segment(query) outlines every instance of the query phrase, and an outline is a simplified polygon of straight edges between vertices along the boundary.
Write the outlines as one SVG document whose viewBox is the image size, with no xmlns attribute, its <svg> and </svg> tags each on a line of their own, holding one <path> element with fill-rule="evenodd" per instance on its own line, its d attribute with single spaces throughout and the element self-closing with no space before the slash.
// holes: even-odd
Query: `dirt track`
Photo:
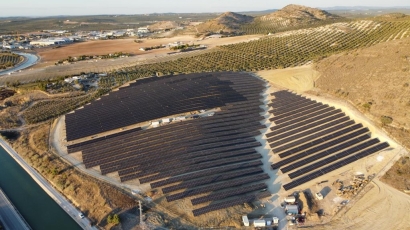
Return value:
<svg viewBox="0 0 410 230">
<path fill-rule="evenodd" d="M 321 229 L 343 229 L 356 230 L 361 229 L 365 230 L 370 229 L 392 229 L 403 230 L 410 229 L 410 221 L 409 217 L 410 203 L 410 196 L 407 195 L 375 179 L 372 184 L 376 185 L 369 191 L 347 211 L 339 213 L 339 215 L 328 225 Z"/>
</svg>

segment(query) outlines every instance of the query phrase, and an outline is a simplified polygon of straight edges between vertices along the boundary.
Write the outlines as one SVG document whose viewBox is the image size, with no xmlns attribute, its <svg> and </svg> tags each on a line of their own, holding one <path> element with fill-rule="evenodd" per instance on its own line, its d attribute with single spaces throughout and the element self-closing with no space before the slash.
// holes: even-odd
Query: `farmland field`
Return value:
<svg viewBox="0 0 410 230">
<path fill-rule="evenodd" d="M 5 68 L 11 67 L 19 63 L 22 59 L 19 55 L 11 53 L 0 53 L 0 70 L 3 69 L 7 69 Z"/>
</svg>

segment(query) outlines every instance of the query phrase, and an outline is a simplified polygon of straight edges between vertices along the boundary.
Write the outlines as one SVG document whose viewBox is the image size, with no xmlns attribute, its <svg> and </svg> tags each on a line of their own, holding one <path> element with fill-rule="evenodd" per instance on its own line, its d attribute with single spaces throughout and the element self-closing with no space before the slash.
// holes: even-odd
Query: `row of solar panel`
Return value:
<svg viewBox="0 0 410 230">
<path fill-rule="evenodd" d="M 227 121 L 240 121 L 244 119 L 248 119 L 252 118 L 256 121 L 259 117 L 254 114 L 246 113 L 225 113 L 221 114 L 217 113 L 214 117 L 207 117 L 196 121 L 192 120 L 178 123 L 172 123 L 171 125 L 160 127 L 160 128 L 144 130 L 143 133 L 139 133 L 139 137 L 145 135 L 152 137 L 156 137 L 160 134 L 165 134 L 167 130 L 169 132 L 178 133 L 178 131 L 183 131 L 189 126 L 195 125 L 218 124 L 223 124 Z M 137 138 L 133 130 L 129 130 L 123 132 L 107 136 L 104 139 L 102 138 L 91 140 L 74 145 L 68 146 L 69 153 L 70 153 L 95 147 L 100 147 L 105 141 L 108 146 L 112 146 L 112 143 L 108 143 L 109 140 L 118 143 L 124 142 L 128 142 L 132 139 Z M 134 131 L 138 131 L 141 129 L 139 128 Z M 210 130 L 211 133 L 214 130 Z"/>
<path fill-rule="evenodd" d="M 336 170 L 340 168 L 356 161 L 360 159 L 368 156 L 372 154 L 380 151 L 390 146 L 389 145 L 388 143 L 381 143 L 371 148 L 361 151 L 361 152 L 349 157 L 342 160 L 334 163 L 326 167 L 313 172 L 307 175 L 297 179 L 283 186 L 285 190 L 289 190 L 295 187 L 305 183 L 323 175 L 332 171 Z"/>
<path fill-rule="evenodd" d="M 256 194 L 243 196 L 237 197 L 234 199 L 229 200 L 222 202 L 214 204 L 197 209 L 193 210 L 193 212 L 194 216 L 198 216 L 203 214 L 217 210 L 224 209 L 238 205 L 250 202 L 268 197 L 271 195 L 270 193 L 266 191 L 267 192 L 263 192 Z"/>
<path fill-rule="evenodd" d="M 279 146 L 284 144 L 288 144 L 288 143 L 304 137 L 311 134 L 330 128 L 333 126 L 340 125 L 342 122 L 346 126 L 354 124 L 354 121 L 349 120 L 349 117 L 345 116 L 342 116 L 342 117 L 336 120 L 331 121 L 331 122 L 316 126 L 311 128 L 304 131 L 298 132 L 293 131 L 293 135 L 282 139 L 278 141 L 275 141 L 275 139 L 271 140 L 274 142 L 270 143 L 270 148 L 275 148 Z M 332 119 L 327 119 L 330 120 Z"/>
<path fill-rule="evenodd" d="M 253 149 L 249 148 L 251 149 L 245 149 L 243 150 L 226 152 L 214 154 L 204 156 L 200 156 L 191 158 L 179 158 L 178 160 L 174 160 L 174 158 L 172 162 L 162 161 L 157 163 L 160 164 L 164 162 L 167 162 L 168 166 L 175 165 L 173 164 L 178 165 L 181 167 L 187 165 L 197 164 L 208 161 L 221 159 L 223 158 L 234 157 L 243 155 L 247 155 L 256 154 L 257 152 Z M 130 167 L 124 167 L 118 172 L 120 176 L 123 176 L 128 174 L 134 172 L 136 167 L 140 170 L 151 169 L 157 165 L 158 164 L 152 163 L 151 165 L 147 165 L 143 163 L 138 163 L 137 165 Z"/>
<path fill-rule="evenodd" d="M 228 171 L 240 169 L 244 169 L 250 167 L 261 166 L 263 162 L 259 161 L 250 161 L 252 162 L 247 162 L 238 164 L 230 165 L 221 167 L 211 168 L 204 170 L 192 172 L 182 175 L 173 177 L 163 180 L 155 182 L 154 182 L 150 184 L 151 188 L 156 188 L 164 186 L 170 184 L 182 181 L 185 181 L 202 177 L 209 176 Z M 142 178 L 139 182 L 144 183 L 150 182 L 145 179 L 147 178 Z"/>
<path fill-rule="evenodd" d="M 294 161 L 292 164 L 282 168 L 281 171 L 284 173 L 291 171 L 320 159 L 330 155 L 347 148 L 355 145 L 363 141 L 370 139 L 370 135 L 365 135 L 357 137 L 356 137 L 348 141 L 344 142 L 345 140 L 340 141 L 342 142 L 335 142 L 338 143 L 342 143 L 340 144 L 328 144 L 327 147 L 330 148 L 321 152 L 317 151 L 316 154 L 309 156 L 309 158 L 303 159 L 298 161 Z"/>
<path fill-rule="evenodd" d="M 380 142 L 378 139 L 373 139 L 366 142 L 360 144 L 351 148 L 345 150 L 341 152 L 320 160 L 303 168 L 297 170 L 289 174 L 289 177 L 292 179 L 307 173 L 311 172 L 311 171 L 341 159 L 350 155 L 358 152 L 371 146 Z"/>
<path fill-rule="evenodd" d="M 223 189 L 229 188 L 259 181 L 267 179 L 269 179 L 269 175 L 265 174 L 257 174 L 259 175 L 254 175 L 240 178 L 221 183 L 217 183 L 210 185 L 193 189 L 186 190 L 186 191 L 166 196 L 167 201 L 169 202 L 201 194 L 208 192 L 217 191 Z"/>
<path fill-rule="evenodd" d="M 366 133 L 369 131 L 367 128 L 363 128 L 359 130 L 354 132 L 347 135 L 342 136 L 327 142 L 323 142 L 323 139 L 319 139 L 321 140 L 320 144 L 315 147 L 304 150 L 304 151 L 292 156 L 287 158 L 272 165 L 272 168 L 276 169 L 284 165 L 286 165 L 292 162 L 294 162 L 305 157 L 307 157 L 313 154 L 328 148 L 331 147 L 336 146 L 339 144 L 351 139 L 355 139 L 358 136 Z M 370 136 L 366 135 L 361 138 L 361 139 L 365 140 L 366 138 L 370 138 Z M 308 146 L 311 147 L 313 146 Z"/>
<path fill-rule="evenodd" d="M 287 128 L 289 129 L 292 128 L 292 125 L 301 124 L 302 122 L 309 123 L 322 118 L 326 117 L 325 114 L 328 116 L 338 113 L 339 111 L 334 109 L 333 107 L 326 106 L 322 106 L 323 108 L 317 107 L 313 112 L 309 113 L 310 112 L 305 112 L 304 115 L 300 116 L 300 115 L 294 118 L 285 120 L 281 123 L 275 125 L 271 130 L 275 132 L 279 132 L 280 129 Z"/>
<path fill-rule="evenodd" d="M 149 182 L 155 180 L 161 179 L 166 177 L 170 177 L 182 174 L 211 168 L 221 166 L 249 161 L 256 160 L 261 158 L 261 156 L 257 154 L 252 155 L 248 155 L 231 158 L 220 159 L 216 161 L 212 162 L 206 162 L 199 164 L 189 165 L 185 165 L 180 167 L 176 165 L 168 165 L 170 166 L 163 165 L 159 165 L 155 167 L 155 169 L 150 170 L 144 173 L 144 176 L 140 173 L 136 173 L 121 177 L 124 182 L 125 178 L 129 178 L 129 180 L 142 177 L 147 177 L 143 180 Z M 136 166 L 135 170 L 137 171 L 138 169 Z M 150 174 L 154 174 L 151 177 Z"/>
<path fill-rule="evenodd" d="M 342 112 L 338 110 L 336 114 L 331 114 L 330 116 L 324 115 L 321 116 L 326 118 L 319 120 L 315 120 L 314 122 L 306 123 L 303 122 L 291 128 L 285 130 L 279 134 L 269 138 L 268 141 L 273 144 L 277 141 L 278 141 L 282 139 L 309 129 L 317 127 L 324 124 L 328 122 L 334 121 L 339 118 L 346 117 L 344 113 L 340 113 Z"/>
<path fill-rule="evenodd" d="M 259 173 L 263 173 L 263 171 L 261 167 L 257 167 L 255 168 L 243 169 L 236 171 L 222 173 L 212 176 L 200 178 L 200 179 L 185 181 L 176 185 L 169 186 L 164 188 L 162 188 L 163 194 L 168 193 L 176 191 L 182 189 L 186 188 L 190 188 L 207 184 L 216 183 L 214 182 L 224 181 L 242 176 Z"/>
<path fill-rule="evenodd" d="M 286 122 L 271 128 L 272 132 L 266 134 L 267 137 L 271 137 L 280 138 L 280 135 L 284 135 L 291 130 L 296 129 L 303 129 L 304 126 L 310 124 L 314 124 L 314 123 L 318 124 L 322 119 L 330 117 L 336 115 L 342 111 L 340 110 L 336 110 L 333 108 L 327 108 L 329 109 L 318 111 L 317 113 L 308 115 L 312 117 L 303 117 L 303 116 L 299 119 L 293 120 L 289 122 Z M 325 122 L 325 120 L 323 120 L 323 122 Z"/>
<path fill-rule="evenodd" d="M 215 114 L 215 116 L 210 119 L 207 117 L 203 119 L 186 121 L 179 123 L 174 123 L 169 126 L 160 127 L 160 129 L 153 129 L 143 130 L 147 133 L 142 133 L 139 135 L 148 135 L 153 137 L 157 134 L 164 133 L 165 130 L 169 129 L 173 129 L 176 131 L 183 126 L 194 125 L 191 123 L 195 122 L 196 125 L 203 124 L 213 124 L 224 123 L 229 120 L 234 121 L 253 118 L 254 120 L 258 120 L 258 116 L 255 116 L 255 114 L 251 114 L 248 112 L 238 112 L 226 111 L 222 111 Z M 100 141 L 105 141 L 100 138 L 96 139 L 80 143 L 81 144 L 72 145 L 68 147 L 71 152 L 75 152 L 80 150 L 75 148 L 80 147 L 85 150 L 89 146 L 98 146 L 102 145 Z M 120 133 L 107 136 L 106 140 L 110 139 L 119 141 L 124 140 L 127 136 L 131 136 L 136 134 L 125 135 L 134 131 L 130 130 L 126 131 Z M 119 138 L 113 138 L 118 137 Z"/>
<path fill-rule="evenodd" d="M 70 133 L 69 129 L 67 132 Z M 75 131 L 70 131 L 73 132 L 77 132 Z M 124 124 L 127 125 L 129 124 Z M 77 129 L 77 131 L 78 131 L 78 130 Z"/>
<path fill-rule="evenodd" d="M 260 191 L 266 189 L 267 189 L 267 185 L 264 183 L 258 183 L 256 184 L 246 185 L 238 188 L 234 188 L 227 190 L 220 191 L 204 196 L 192 199 L 191 201 L 192 205 L 197 205 L 203 203 L 217 200 L 221 200 L 226 198 L 243 194 L 250 193 L 248 192 Z"/>
<path fill-rule="evenodd" d="M 96 133 L 89 134 L 91 132 L 86 129 L 97 130 L 98 133 L 108 131 L 114 129 L 157 118 L 165 117 L 174 114 L 189 112 L 195 110 L 206 109 L 210 108 L 219 107 L 224 104 L 214 104 L 206 106 L 201 105 L 194 107 L 195 106 L 190 106 L 183 109 L 176 107 L 171 107 L 164 110 L 155 110 L 155 112 L 141 114 L 143 110 L 124 110 L 128 108 L 111 108 L 112 111 L 108 112 L 96 111 L 102 115 L 98 116 L 94 113 L 85 114 L 80 117 L 77 113 L 73 119 L 67 115 L 66 119 L 67 129 L 67 137 L 70 137 L 70 135 L 76 135 L 73 132 L 83 131 L 88 132 L 87 135 L 78 134 L 84 137 L 96 134 Z M 96 123 L 90 128 L 87 122 Z M 73 139 L 68 138 L 69 142 Z M 124 114 L 123 111 L 128 111 Z M 111 115 L 106 115 L 108 113 Z M 129 112 L 131 114 L 127 114 Z M 111 129 L 105 128 L 107 127 Z"/>
<path fill-rule="evenodd" d="M 145 130 L 139 133 L 133 133 L 115 138 L 104 140 L 103 139 L 101 143 L 89 145 L 85 145 L 81 146 L 83 152 L 90 150 L 95 152 L 95 149 L 101 149 L 102 145 L 108 147 L 112 146 L 112 143 L 116 143 L 116 145 L 129 145 L 134 143 L 138 143 L 138 141 L 155 141 L 155 139 L 164 138 L 181 138 L 188 135 L 186 132 L 190 132 L 192 136 L 188 136 L 192 139 L 196 137 L 195 134 L 196 133 L 202 137 L 212 136 L 214 137 L 228 135 L 235 133 L 234 127 L 238 133 L 241 132 L 245 133 L 260 129 L 267 128 L 258 122 L 252 122 L 246 123 L 242 123 L 240 119 L 229 124 L 230 126 L 225 127 L 223 121 L 220 125 L 208 130 L 202 128 L 196 124 L 177 127 L 175 130 L 170 124 L 168 128 L 162 127 L 157 128 L 159 132 L 150 132 L 154 129 Z M 174 136 L 170 137 L 170 134 Z M 220 133 L 219 135 L 215 133 Z M 103 150 L 107 150 L 110 148 L 106 149 Z M 251 123 L 253 127 L 250 125 Z"/>
<path fill-rule="evenodd" d="M 280 115 L 276 115 L 272 118 L 268 119 L 272 122 L 275 122 L 275 124 L 280 124 L 287 121 L 291 120 L 305 114 L 307 114 L 329 107 L 328 105 L 325 105 L 321 103 L 314 103 L 307 106 L 303 106 L 299 107 L 296 109 Z"/>
<path fill-rule="evenodd" d="M 145 149 L 135 149 L 135 150 L 128 152 L 124 154 L 118 154 L 115 156 L 109 158 L 105 158 L 101 160 L 95 159 L 94 163 L 90 163 L 90 165 L 100 165 L 101 170 L 105 170 L 107 167 L 101 161 L 109 160 L 116 161 L 116 165 L 119 165 L 119 163 L 123 163 L 122 166 L 126 166 L 130 164 L 130 160 L 134 159 L 138 159 L 141 163 L 147 165 L 147 161 L 142 162 L 143 160 L 141 154 L 144 156 L 148 156 L 150 161 L 156 164 L 155 159 L 164 159 L 164 156 L 160 154 L 155 154 L 155 151 L 151 151 L 152 155 L 143 150 Z M 256 140 L 250 136 L 247 138 L 237 138 L 229 140 L 196 146 L 190 147 L 192 146 L 184 146 L 183 143 L 178 146 L 174 146 L 173 148 L 171 144 L 168 148 L 171 149 L 175 149 L 172 151 L 177 151 L 181 154 L 186 153 L 192 151 L 199 151 L 209 149 L 217 148 L 220 146 L 226 146 L 249 142 L 253 142 Z M 119 160 L 123 158 L 125 160 Z M 163 152 L 168 152 L 164 150 Z M 111 165 L 115 162 L 112 162 Z"/>
<path fill-rule="evenodd" d="M 80 114 L 83 112 L 81 111 L 86 111 L 87 106 L 83 109 L 78 111 L 78 114 Z M 110 108 L 112 111 L 112 106 L 118 105 L 118 103 L 114 103 L 116 104 L 108 105 L 110 106 L 106 108 Z M 105 98 L 115 98 L 113 97 L 103 97 L 101 100 L 105 99 L 106 100 Z M 224 95 L 226 94 L 228 90 L 225 90 L 223 91 Z M 113 93 L 114 95 L 115 93 L 123 91 L 123 92 L 125 91 L 121 90 Z M 175 104 L 176 102 L 174 101 L 172 102 L 175 108 Z M 154 103 L 147 103 L 149 106 L 153 104 Z M 95 109 L 101 109 L 101 106 L 100 106 Z M 80 122 L 82 121 L 77 119 L 77 123 Z M 70 129 L 71 128 L 67 128 L 68 132 Z M 114 102 L 119 102 L 116 100 L 114 100 Z M 98 101 L 97 103 L 93 103 L 95 104 L 99 104 Z M 186 103 L 183 104 L 186 105 Z M 70 116 L 71 115 L 67 116 L 70 117 Z M 70 140 L 70 138 L 67 139 Z M 130 92 L 125 92 L 128 93 Z M 241 95 L 236 95 L 239 96 Z M 196 91 L 195 93 L 197 93 Z M 136 100 L 138 100 L 137 98 Z M 94 109 L 93 111 L 95 111 Z M 73 115 L 72 117 L 74 117 Z M 100 118 L 99 120 L 101 120 Z M 81 126 L 80 128 L 82 128 Z M 70 135 L 69 133 L 68 135 Z M 203 86 L 202 87 L 203 89 Z M 129 95 L 128 96 L 129 98 Z M 131 101 L 130 102 L 131 104 Z M 88 114 L 87 115 L 88 117 Z M 134 115 L 135 117 L 135 114 Z"/>
<path fill-rule="evenodd" d="M 261 154 L 248 154 L 250 155 L 245 155 L 215 160 L 212 162 L 205 162 L 197 164 L 182 166 L 180 170 L 178 170 L 172 169 L 179 166 L 173 164 L 173 168 L 171 168 L 164 165 L 158 166 L 154 169 L 149 169 L 142 171 L 140 171 L 137 167 L 135 174 L 130 174 L 124 177 L 129 177 L 127 176 L 132 175 L 134 179 L 135 178 L 136 178 L 153 175 L 157 174 L 158 172 L 163 173 L 166 171 L 170 172 L 168 176 L 172 176 L 179 175 L 176 173 L 182 169 L 187 168 L 192 171 L 206 169 L 218 166 L 222 166 L 231 164 L 236 163 L 250 161 L 257 160 L 261 158 Z"/>
<path fill-rule="evenodd" d="M 359 129 L 364 131 L 364 130 L 368 131 L 368 129 L 364 128 L 362 124 L 354 124 L 350 126 L 343 122 L 342 124 L 334 126 L 330 128 L 313 134 L 300 139 L 296 141 L 286 145 L 274 149 L 275 153 L 282 152 L 278 155 L 282 158 L 287 157 L 296 153 L 304 150 L 308 148 L 313 147 L 324 142 L 328 141 Z M 351 123 L 353 122 L 348 122 Z"/>
<path fill-rule="evenodd" d="M 299 159 L 309 156 L 315 153 L 336 145 L 343 142 L 357 137 L 370 131 L 366 128 L 362 128 L 354 132 L 347 134 L 347 133 L 352 130 L 348 129 L 344 133 L 338 132 L 320 139 L 308 143 L 303 146 L 299 146 L 298 149 L 303 151 L 297 154 L 287 158 L 272 165 L 275 169 L 287 164 L 294 162 Z M 332 140 L 330 140 L 335 137 L 338 137 Z M 343 134 L 345 136 L 339 136 Z M 367 138 L 371 138 L 368 135 Z M 290 155 L 285 155 L 288 156 Z"/>
<path fill-rule="evenodd" d="M 205 149 L 211 147 L 210 144 L 215 143 L 221 143 L 236 139 L 243 139 L 251 141 L 255 139 L 245 139 L 255 136 L 259 134 L 259 131 L 255 130 L 246 129 L 242 132 L 235 132 L 235 130 L 231 132 L 222 132 L 214 133 L 214 135 L 194 136 L 190 138 L 186 137 L 187 138 L 172 139 L 168 138 L 163 140 L 164 144 L 154 140 L 144 142 L 144 140 L 139 141 L 135 141 L 132 143 L 127 144 L 122 142 L 118 147 L 114 148 L 110 148 L 105 151 L 101 148 L 94 152 L 88 151 L 83 151 L 83 161 L 96 160 L 97 165 L 100 163 L 97 160 L 103 160 L 106 158 L 110 158 L 117 157 L 121 155 L 125 157 L 134 155 L 139 152 L 147 155 L 151 152 L 160 151 L 171 151 L 187 141 L 190 141 L 189 145 L 183 145 L 187 148 L 198 148 Z M 192 132 L 192 135 L 195 135 L 195 132 Z M 236 141 L 231 143 L 237 143 Z"/>
</svg>

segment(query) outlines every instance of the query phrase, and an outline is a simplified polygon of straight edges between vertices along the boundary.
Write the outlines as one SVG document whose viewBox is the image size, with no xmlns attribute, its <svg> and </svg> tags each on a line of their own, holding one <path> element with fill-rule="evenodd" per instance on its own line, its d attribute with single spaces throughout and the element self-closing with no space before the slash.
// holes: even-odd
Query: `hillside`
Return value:
<svg viewBox="0 0 410 230">
<path fill-rule="evenodd" d="M 341 17 L 331 14 L 326 11 L 314 8 L 299 5 L 295 5 L 291 4 L 277 11 L 267 15 L 261 17 L 261 20 L 278 21 L 282 21 L 289 25 L 297 23 L 309 23 L 323 20 L 336 19 Z"/>
<path fill-rule="evenodd" d="M 326 92 L 348 100 L 376 123 L 380 125 L 406 147 L 410 149 L 410 139 L 408 138 L 410 130 L 410 81 L 409 77 L 410 69 L 410 38 L 380 44 L 367 48 L 342 54 L 332 56 L 321 61 L 316 65 L 316 69 L 320 72 L 321 76 L 316 82 L 317 87 Z M 401 190 L 410 190 L 410 171 L 408 165 L 410 165 L 410 159 L 404 157 L 393 166 L 384 177 L 383 181 Z"/>
<path fill-rule="evenodd" d="M 342 21 L 345 19 L 337 15 L 332 14 L 326 11 L 314 8 L 298 5 L 294 5 L 292 4 L 272 13 L 262 16 L 256 18 L 252 24 L 246 25 L 241 29 L 247 34 L 256 33 L 273 33 L 285 31 L 295 29 L 305 28 L 310 27 L 316 25 L 323 25 L 332 23 L 338 21 Z"/>
<path fill-rule="evenodd" d="M 222 31 L 227 32 L 234 32 L 239 31 L 240 27 L 245 24 L 252 22 L 254 18 L 250 16 L 240 14 L 232 12 L 226 12 L 212 20 L 210 20 L 197 26 L 196 27 L 200 33 L 209 32 L 218 32 Z"/>
<path fill-rule="evenodd" d="M 149 29 L 152 31 L 156 31 L 169 29 L 173 29 L 178 27 L 178 23 L 174 21 L 161 21 L 159 22 L 158 22 L 149 26 Z"/>
</svg>

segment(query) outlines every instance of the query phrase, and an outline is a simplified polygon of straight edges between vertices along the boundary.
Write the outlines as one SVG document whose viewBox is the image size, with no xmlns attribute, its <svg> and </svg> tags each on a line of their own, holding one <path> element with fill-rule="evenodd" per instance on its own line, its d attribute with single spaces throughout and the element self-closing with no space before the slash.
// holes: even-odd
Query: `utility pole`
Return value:
<svg viewBox="0 0 410 230">
<path fill-rule="evenodd" d="M 142 216 L 142 208 L 141 201 L 139 201 L 139 205 L 140 217 L 140 225 L 143 221 Z"/>
<path fill-rule="evenodd" d="M 143 223 L 142 210 L 142 206 L 141 201 L 139 201 L 139 205 L 140 217 L 140 222 L 139 224 L 141 229 L 145 230 L 146 228 L 145 223 Z"/>
</svg>

